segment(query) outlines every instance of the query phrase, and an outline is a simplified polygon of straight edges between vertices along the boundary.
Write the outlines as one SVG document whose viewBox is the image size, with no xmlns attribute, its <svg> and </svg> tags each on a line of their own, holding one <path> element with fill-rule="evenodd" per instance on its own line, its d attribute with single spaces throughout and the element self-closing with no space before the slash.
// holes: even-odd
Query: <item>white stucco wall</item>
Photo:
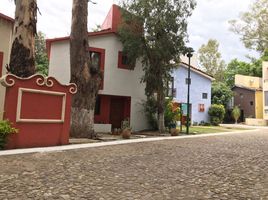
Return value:
<svg viewBox="0 0 268 200">
<path fill-rule="evenodd" d="M 134 70 L 118 69 L 118 52 L 122 50 L 122 45 L 118 38 L 113 34 L 108 35 L 89 37 L 89 43 L 90 47 L 100 48 L 105 49 L 105 56 L 104 79 L 104 86 L 103 90 L 99 90 L 99 94 L 123 96 L 131 96 L 131 114 L 130 119 L 131 125 L 134 131 L 143 130 L 149 128 L 146 119 L 142 111 L 141 101 L 146 99 L 144 92 L 145 85 L 140 83 L 143 71 L 141 65 L 138 61 Z M 58 42 L 52 43 L 51 48 L 50 56 L 49 73 L 50 76 L 53 76 L 63 83 L 68 83 L 70 80 L 70 69 L 69 46 L 69 40 Z"/>
<path fill-rule="evenodd" d="M 205 122 L 209 121 L 208 110 L 211 104 L 211 80 L 191 70 L 191 75 L 190 96 L 190 102 L 192 105 L 192 113 L 191 111 L 192 117 L 192 122 L 198 122 L 205 121 Z M 187 103 L 187 85 L 185 79 L 187 78 L 188 74 L 187 69 L 181 66 L 179 67 L 173 72 L 174 82 L 174 87 L 177 90 L 176 95 L 175 101 L 182 103 Z M 205 106 L 205 111 L 203 112 L 199 112 L 198 107 L 199 104 L 204 104 Z M 207 99 L 203 99 L 202 97 L 202 93 L 206 93 L 208 94 Z"/>
<path fill-rule="evenodd" d="M 13 24 L 10 22 L 6 20 L 0 19 L 0 40 L 1 38 L 0 47 L 0 51 L 4 53 L 3 60 L 3 62 L 2 75 L 6 74 L 6 70 L 5 65 L 9 63 L 9 59 L 11 48 L 11 41 L 13 28 Z M 0 119 L 2 119 L 3 118 L 4 106 L 5 88 L 0 83 Z"/>
</svg>

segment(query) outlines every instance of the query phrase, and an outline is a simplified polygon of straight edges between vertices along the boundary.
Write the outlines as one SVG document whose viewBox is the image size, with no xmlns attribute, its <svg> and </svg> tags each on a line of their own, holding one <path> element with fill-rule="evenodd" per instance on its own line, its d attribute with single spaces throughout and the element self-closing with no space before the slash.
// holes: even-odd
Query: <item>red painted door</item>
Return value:
<svg viewBox="0 0 268 200">
<path fill-rule="evenodd" d="M 112 124 L 112 128 L 121 128 L 121 123 L 124 119 L 124 98 L 117 97 L 119 98 L 113 97 L 115 98 L 111 98 L 110 113 L 110 123 Z"/>
</svg>

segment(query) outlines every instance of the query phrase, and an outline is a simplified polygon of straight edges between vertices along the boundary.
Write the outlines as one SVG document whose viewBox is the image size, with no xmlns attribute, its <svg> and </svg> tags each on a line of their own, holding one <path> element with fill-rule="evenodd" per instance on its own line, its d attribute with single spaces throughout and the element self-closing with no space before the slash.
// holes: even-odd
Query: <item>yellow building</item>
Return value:
<svg viewBox="0 0 268 200">
<path fill-rule="evenodd" d="M 250 118 L 263 119 L 263 92 L 262 90 L 263 86 L 263 82 L 262 78 L 250 76 L 239 75 L 235 75 L 235 87 L 233 88 L 234 94 L 234 105 L 238 106 L 241 110 L 241 112 L 243 116 L 243 118 Z"/>
<path fill-rule="evenodd" d="M 9 54 L 10 56 L 12 37 L 14 20 L 11 18 L 0 13 L 0 41 L 1 39 L 0 46 L 0 77 L 5 74 L 6 74 L 6 70 L 5 65 L 9 63 Z M 0 85 L 0 119 L 2 119 L 3 115 L 4 100 L 5 92 L 5 87 L 4 87 Z"/>
</svg>

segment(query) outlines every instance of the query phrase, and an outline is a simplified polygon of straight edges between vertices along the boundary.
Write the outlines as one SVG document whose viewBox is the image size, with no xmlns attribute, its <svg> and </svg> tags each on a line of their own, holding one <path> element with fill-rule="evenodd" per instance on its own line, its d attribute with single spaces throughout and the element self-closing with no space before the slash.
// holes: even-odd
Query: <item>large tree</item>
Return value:
<svg viewBox="0 0 268 200">
<path fill-rule="evenodd" d="M 222 59 L 221 54 L 219 51 L 219 43 L 216 41 L 218 40 L 210 39 L 207 44 L 203 44 L 198 51 L 198 56 L 200 64 L 204 71 L 213 76 L 218 81 L 222 81 L 223 79 L 223 74 L 225 67 L 225 63 Z"/>
<path fill-rule="evenodd" d="M 231 25 L 231 30 L 236 33 L 240 35 L 243 42 L 246 48 L 257 50 L 257 51 L 262 53 L 267 47 L 268 49 L 268 22 L 267 24 L 268 18 L 268 0 L 255 0 L 251 5 L 248 12 L 245 12 L 241 14 L 240 19 L 236 20 L 232 20 L 230 21 Z"/>
<path fill-rule="evenodd" d="M 144 75 L 142 80 L 146 85 L 145 91 L 147 96 L 150 97 L 156 94 L 157 98 L 158 118 L 158 128 L 160 132 L 165 132 L 164 118 L 165 96 L 165 90 L 166 84 L 170 77 L 170 73 L 174 66 L 172 63 L 179 61 L 179 57 L 185 48 L 185 41 L 187 38 L 187 19 L 191 14 L 195 4 L 194 0 L 179 0 L 175 1 L 165 0 L 138 0 L 134 1 L 130 0 L 126 0 L 123 5 L 123 22 L 119 32 L 120 38 L 123 44 L 123 50 L 127 55 L 130 60 L 130 65 L 134 66 L 135 60 L 139 58 L 143 64 Z"/>
<path fill-rule="evenodd" d="M 12 45 L 10 58 L 10 62 L 8 67 L 8 71 L 20 77 L 29 77 L 35 73 L 35 62 L 34 49 L 36 29 L 37 15 L 37 5 L 36 0 L 15 0 L 16 7 L 15 16 L 15 21 L 14 28 Z"/>
<path fill-rule="evenodd" d="M 100 69 L 94 68 L 94 66 L 90 64 L 87 23 L 88 11 L 88 0 L 73 0 L 72 15 L 72 20 L 70 40 L 70 53 L 71 75 L 71 82 L 77 84 L 78 89 L 72 100 L 72 104 L 71 135 L 75 137 L 84 137 L 93 138 L 97 136 L 94 132 L 94 112 L 96 97 L 97 96 L 101 78 L 100 73 Z"/>
<path fill-rule="evenodd" d="M 211 96 L 212 100 L 212 104 L 219 104 L 224 105 L 225 109 L 226 108 L 233 95 L 233 93 L 231 89 L 225 84 L 227 83 L 219 82 L 213 82 L 212 87 L 212 92 Z"/>
</svg>

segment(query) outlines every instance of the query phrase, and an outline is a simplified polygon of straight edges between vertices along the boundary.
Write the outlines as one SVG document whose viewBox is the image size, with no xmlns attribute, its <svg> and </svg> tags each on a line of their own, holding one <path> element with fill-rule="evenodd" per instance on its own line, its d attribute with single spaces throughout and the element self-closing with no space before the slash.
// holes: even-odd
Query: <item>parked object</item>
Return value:
<svg viewBox="0 0 268 200">
<path fill-rule="evenodd" d="M 62 85 L 54 78 L 50 77 L 45 77 L 41 75 L 36 75 L 26 78 L 20 78 L 11 74 L 7 74 L 0 79 L 0 83 L 6 88 L 4 111 L 4 119 L 9 119 L 15 128 L 19 129 L 19 134 L 13 134 L 9 139 L 7 146 L 8 149 L 17 148 L 24 148 L 63 145 L 69 144 L 70 113 L 71 105 L 71 97 L 76 91 L 76 84 Z"/>
<path fill-rule="evenodd" d="M 129 139 L 131 136 L 131 132 L 132 128 L 130 126 L 130 122 L 128 118 L 122 121 L 122 125 L 121 127 L 122 131 L 121 135 L 122 133 L 122 138 L 127 139 Z"/>
</svg>

